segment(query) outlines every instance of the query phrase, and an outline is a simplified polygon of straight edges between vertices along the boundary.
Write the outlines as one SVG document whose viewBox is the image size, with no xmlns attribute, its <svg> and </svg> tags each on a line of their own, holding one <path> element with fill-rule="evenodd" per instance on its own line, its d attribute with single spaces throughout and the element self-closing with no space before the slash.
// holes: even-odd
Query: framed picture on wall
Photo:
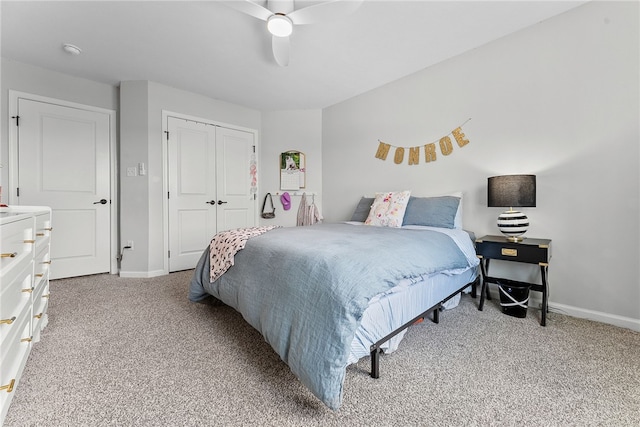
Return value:
<svg viewBox="0 0 640 427">
<path fill-rule="evenodd" d="M 297 151 L 287 151 L 280 154 L 280 190 L 297 190 L 306 187 L 306 161 L 304 153 Z"/>
</svg>

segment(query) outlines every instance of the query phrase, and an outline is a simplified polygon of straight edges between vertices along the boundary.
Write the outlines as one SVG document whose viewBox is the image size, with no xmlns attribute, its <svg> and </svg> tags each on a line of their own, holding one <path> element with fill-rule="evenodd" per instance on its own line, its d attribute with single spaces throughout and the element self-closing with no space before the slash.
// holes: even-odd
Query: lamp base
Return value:
<svg viewBox="0 0 640 427">
<path fill-rule="evenodd" d="M 521 212 L 511 209 L 500 214 L 497 221 L 497 225 L 499 229 L 506 237 L 510 242 L 518 242 L 523 240 L 522 234 L 525 234 L 529 226 L 529 221 L 527 216 Z"/>
</svg>

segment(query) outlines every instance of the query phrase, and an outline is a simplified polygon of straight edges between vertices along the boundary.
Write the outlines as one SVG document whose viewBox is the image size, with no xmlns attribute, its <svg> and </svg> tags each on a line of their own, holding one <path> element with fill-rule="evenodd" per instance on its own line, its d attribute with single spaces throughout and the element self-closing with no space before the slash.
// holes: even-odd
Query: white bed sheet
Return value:
<svg viewBox="0 0 640 427">
<path fill-rule="evenodd" d="M 360 358 L 370 355 L 370 346 L 388 334 L 411 320 L 429 308 L 441 301 L 466 284 L 474 281 L 477 275 L 477 267 L 471 267 L 456 273 L 438 273 L 425 277 L 421 280 L 404 287 L 403 291 L 388 293 L 372 300 L 364 313 L 360 326 L 357 330 L 351 345 L 351 350 L 348 360 L 348 364 L 356 363 Z M 395 351 L 406 333 L 406 329 L 380 346 L 386 354 Z M 451 309 L 458 305 L 460 298 L 460 293 L 443 304 L 445 309 Z"/>
<path fill-rule="evenodd" d="M 436 273 L 415 279 L 405 279 L 401 281 L 392 289 L 371 299 L 351 344 L 351 350 L 348 360 L 348 364 L 356 363 L 360 358 L 370 355 L 370 346 L 379 340 L 441 301 L 466 284 L 472 282 L 476 279 L 478 262 L 473 245 L 468 233 L 459 229 L 444 229 L 431 227 L 413 226 L 407 226 L 402 228 L 429 229 L 447 234 L 455 241 L 472 264 L 469 268 Z M 406 329 L 380 346 L 385 353 L 391 353 L 397 349 L 406 332 Z M 451 309 L 458 305 L 460 298 L 459 293 L 442 305 L 447 309 Z M 352 222 L 347 222 L 354 225 L 360 225 L 364 223 Z"/>
</svg>

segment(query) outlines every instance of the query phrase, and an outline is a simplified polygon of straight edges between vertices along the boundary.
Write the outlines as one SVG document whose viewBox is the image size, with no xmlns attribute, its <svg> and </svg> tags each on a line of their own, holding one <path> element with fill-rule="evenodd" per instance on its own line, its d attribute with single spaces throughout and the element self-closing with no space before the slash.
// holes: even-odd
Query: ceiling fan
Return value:
<svg viewBox="0 0 640 427">
<path fill-rule="evenodd" d="M 236 0 L 234 1 L 224 1 L 225 4 L 237 10 L 266 22 L 268 31 L 272 34 L 272 47 L 274 58 L 279 65 L 283 67 L 289 65 L 290 49 L 290 42 L 289 38 L 293 31 L 293 26 L 311 24 L 324 21 L 328 21 L 337 16 L 351 13 L 359 7 L 363 0 L 332 0 L 297 9 L 294 8 L 294 0 L 268 0 L 265 7 L 251 0 Z"/>
</svg>

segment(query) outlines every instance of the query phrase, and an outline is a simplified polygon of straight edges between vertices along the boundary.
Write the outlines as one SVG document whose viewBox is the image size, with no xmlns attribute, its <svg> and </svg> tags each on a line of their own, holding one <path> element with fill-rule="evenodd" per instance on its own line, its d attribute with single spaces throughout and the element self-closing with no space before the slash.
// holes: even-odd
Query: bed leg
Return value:
<svg viewBox="0 0 640 427">
<path fill-rule="evenodd" d="M 370 376 L 375 379 L 379 378 L 379 355 L 381 351 L 378 347 L 372 346 L 371 353 L 370 351 L 371 363 L 371 369 Z"/>
<path fill-rule="evenodd" d="M 439 315 L 442 308 L 442 306 L 440 303 L 433 311 L 433 323 L 439 324 Z"/>
</svg>

